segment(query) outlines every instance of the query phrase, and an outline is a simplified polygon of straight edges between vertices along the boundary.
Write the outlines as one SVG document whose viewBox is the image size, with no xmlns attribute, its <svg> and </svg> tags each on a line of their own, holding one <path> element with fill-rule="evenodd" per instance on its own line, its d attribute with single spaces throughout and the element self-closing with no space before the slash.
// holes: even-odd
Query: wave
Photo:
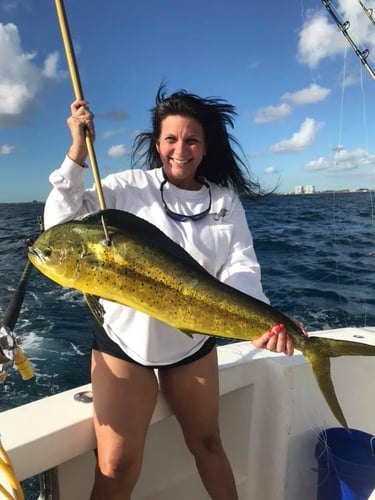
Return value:
<svg viewBox="0 0 375 500">
<path fill-rule="evenodd" d="M 353 326 L 375 326 L 375 263 L 373 257 L 375 253 L 375 229 L 371 199 L 366 193 L 298 196 L 271 196 L 264 198 L 258 203 L 244 202 L 248 219 L 253 235 L 255 248 L 261 265 L 263 286 L 274 307 L 303 322 L 308 331 Z M 70 289 L 63 289 L 33 269 L 29 280 L 23 305 L 15 330 L 23 339 L 23 348 L 34 368 L 37 377 L 24 383 L 14 369 L 0 387 L 0 406 L 0 411 L 89 382 L 90 373 L 90 353 L 92 338 L 92 317 L 81 293 Z M 38 234 L 37 217 L 42 214 L 43 206 L 38 204 L 0 205 L 0 276 L 2 283 L 0 290 L 0 317 L 2 317 L 27 261 L 24 238 Z"/>
</svg>

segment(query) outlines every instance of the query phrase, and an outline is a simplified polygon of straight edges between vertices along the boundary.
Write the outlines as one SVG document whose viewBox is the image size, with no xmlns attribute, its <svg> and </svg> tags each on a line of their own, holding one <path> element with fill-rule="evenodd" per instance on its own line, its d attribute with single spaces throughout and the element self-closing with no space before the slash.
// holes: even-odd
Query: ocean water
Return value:
<svg viewBox="0 0 375 500">
<path fill-rule="evenodd" d="M 303 322 L 308 331 L 351 326 L 375 326 L 375 222 L 374 193 L 331 193 L 308 195 L 269 196 L 255 203 L 245 203 L 248 221 L 253 233 L 254 243 L 261 266 L 263 286 L 273 305 L 285 313 Z M 92 318 L 80 292 L 61 288 L 33 268 L 29 278 L 25 297 L 14 331 L 23 338 L 23 350 L 33 367 L 36 377 L 24 383 L 15 368 L 0 386 L 0 411 L 8 409 L 89 382 L 89 360 Z M 0 204 L 0 320 L 3 320 L 5 310 L 27 263 L 27 247 L 23 239 L 37 237 L 39 233 L 37 218 L 43 214 L 43 204 L 36 203 Z M 38 498 L 38 478 L 33 478 L 23 483 L 24 492 L 27 500 Z"/>
<path fill-rule="evenodd" d="M 263 286 L 274 307 L 303 322 L 308 331 L 351 326 L 375 326 L 375 248 L 374 195 L 368 192 L 358 193 L 331 193 L 308 195 L 269 196 L 255 203 L 246 202 L 245 206 L 262 272 Z M 92 318 L 80 292 L 60 287 L 33 268 L 30 275 L 23 305 L 14 330 L 23 339 L 23 350 L 33 366 L 36 376 L 29 381 L 23 382 L 14 369 L 0 386 L 0 411 L 89 382 L 89 362 Z M 23 239 L 30 237 L 35 239 L 39 233 L 37 217 L 43 215 L 43 204 L 38 203 L 0 204 L 0 320 L 18 283 L 27 261 L 27 247 Z"/>
</svg>

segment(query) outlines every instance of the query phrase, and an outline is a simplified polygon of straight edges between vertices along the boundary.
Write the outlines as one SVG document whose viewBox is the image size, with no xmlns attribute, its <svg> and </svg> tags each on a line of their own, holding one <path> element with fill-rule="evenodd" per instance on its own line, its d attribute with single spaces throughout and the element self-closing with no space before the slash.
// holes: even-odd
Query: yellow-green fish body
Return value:
<svg viewBox="0 0 375 500">
<path fill-rule="evenodd" d="M 171 240 L 160 230 L 146 221 L 126 212 L 110 209 L 88 215 L 82 219 L 57 225 L 41 234 L 29 251 L 29 259 L 41 272 L 62 286 L 76 289 L 91 297 L 96 296 L 134 308 L 167 323 L 188 334 L 197 333 L 240 340 L 253 340 L 280 323 L 284 324 L 296 347 L 305 355 L 313 370 L 322 391 L 336 418 L 347 428 L 346 422 L 336 397 L 330 374 L 330 357 L 345 355 L 375 355 L 375 346 L 318 337 L 309 337 L 294 321 L 272 307 L 221 282 L 211 275 L 182 248 Z M 101 223 L 102 216 L 109 234 L 110 244 L 106 241 Z"/>
</svg>

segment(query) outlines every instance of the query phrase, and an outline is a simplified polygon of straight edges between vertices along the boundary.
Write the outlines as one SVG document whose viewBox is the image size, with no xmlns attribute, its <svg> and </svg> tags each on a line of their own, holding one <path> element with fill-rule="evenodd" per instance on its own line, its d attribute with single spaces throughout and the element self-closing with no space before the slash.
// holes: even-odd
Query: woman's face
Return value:
<svg viewBox="0 0 375 500">
<path fill-rule="evenodd" d="M 202 185 L 195 179 L 197 169 L 206 153 L 206 148 L 203 128 L 199 122 L 192 117 L 177 115 L 169 115 L 161 122 L 161 132 L 156 147 L 162 161 L 163 169 L 168 181 L 183 189 L 199 189 Z"/>
</svg>

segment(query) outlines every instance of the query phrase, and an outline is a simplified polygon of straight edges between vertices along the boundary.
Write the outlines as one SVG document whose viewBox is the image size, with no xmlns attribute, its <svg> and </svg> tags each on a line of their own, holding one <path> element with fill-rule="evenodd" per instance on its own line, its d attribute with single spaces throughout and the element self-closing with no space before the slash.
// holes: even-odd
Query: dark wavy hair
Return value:
<svg viewBox="0 0 375 500">
<path fill-rule="evenodd" d="M 197 170 L 197 174 L 219 185 L 233 188 L 242 197 L 254 199 L 265 193 L 258 182 L 252 180 L 249 169 L 245 161 L 245 156 L 237 140 L 226 129 L 234 126 L 233 119 L 237 114 L 234 107 L 222 99 L 214 97 L 201 98 L 184 90 L 179 90 L 167 97 L 164 83 L 159 87 L 156 97 L 156 104 L 151 111 L 152 130 L 140 133 L 135 138 L 131 155 L 133 168 L 140 163 L 148 169 L 160 168 L 162 164 L 156 145 L 160 137 L 162 120 L 171 115 L 178 115 L 191 117 L 195 119 L 202 125 L 204 132 L 207 152 Z M 240 152 L 241 156 L 237 153 L 236 149 Z"/>
</svg>

